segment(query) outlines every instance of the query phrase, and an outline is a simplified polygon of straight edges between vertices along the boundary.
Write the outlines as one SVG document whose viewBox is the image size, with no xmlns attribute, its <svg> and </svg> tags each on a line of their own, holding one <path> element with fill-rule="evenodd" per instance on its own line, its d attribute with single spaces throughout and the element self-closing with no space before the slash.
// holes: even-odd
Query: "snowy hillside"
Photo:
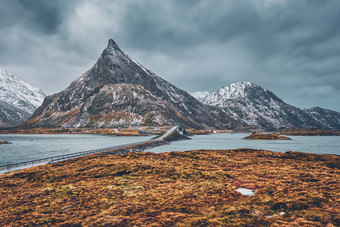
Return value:
<svg viewBox="0 0 340 227">
<path fill-rule="evenodd" d="M 46 95 L 39 89 L 34 87 L 8 72 L 6 70 L 0 69 L 0 100 L 16 107 L 29 113 L 33 113 L 42 103 Z"/>
<path fill-rule="evenodd" d="M 190 95 L 197 99 L 197 100 L 202 102 L 205 98 L 206 97 L 210 94 L 208 91 L 198 91 L 200 92 L 189 93 Z"/>
</svg>

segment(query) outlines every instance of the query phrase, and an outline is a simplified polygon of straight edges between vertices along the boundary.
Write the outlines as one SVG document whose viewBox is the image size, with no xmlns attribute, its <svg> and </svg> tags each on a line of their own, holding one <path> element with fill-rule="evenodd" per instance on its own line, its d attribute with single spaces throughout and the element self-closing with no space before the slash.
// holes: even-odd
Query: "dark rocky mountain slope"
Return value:
<svg viewBox="0 0 340 227">
<path fill-rule="evenodd" d="M 331 110 L 318 107 L 312 107 L 314 108 L 306 109 L 305 108 L 305 112 L 306 112 L 313 118 L 318 122 L 323 125 L 323 128 L 330 129 L 335 129 L 340 130 L 340 113 L 336 111 Z"/>
</svg>

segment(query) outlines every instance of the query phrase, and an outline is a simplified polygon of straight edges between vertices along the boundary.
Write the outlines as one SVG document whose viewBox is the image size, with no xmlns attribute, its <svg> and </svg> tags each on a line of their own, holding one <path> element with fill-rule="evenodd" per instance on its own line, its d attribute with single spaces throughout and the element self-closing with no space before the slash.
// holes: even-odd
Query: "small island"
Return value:
<svg viewBox="0 0 340 227">
<path fill-rule="evenodd" d="M 10 142 L 6 141 L 0 141 L 0 144 L 12 144 Z"/>
<path fill-rule="evenodd" d="M 243 138 L 245 140 L 291 140 L 291 138 L 277 134 L 272 133 L 268 134 L 257 133 L 253 133 L 248 136 Z"/>
</svg>

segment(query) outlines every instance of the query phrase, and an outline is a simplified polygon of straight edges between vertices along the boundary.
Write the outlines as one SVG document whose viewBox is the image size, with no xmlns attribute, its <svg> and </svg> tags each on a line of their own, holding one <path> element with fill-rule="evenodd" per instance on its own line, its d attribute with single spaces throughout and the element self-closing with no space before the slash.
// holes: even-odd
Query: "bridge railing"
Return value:
<svg viewBox="0 0 340 227">
<path fill-rule="evenodd" d="M 0 166 L 0 171 L 3 170 L 9 170 L 24 166 L 28 166 L 42 163 L 48 163 L 48 160 L 51 158 L 42 158 L 44 159 L 39 159 L 23 162 L 11 164 L 6 165 L 2 166 Z"/>
</svg>

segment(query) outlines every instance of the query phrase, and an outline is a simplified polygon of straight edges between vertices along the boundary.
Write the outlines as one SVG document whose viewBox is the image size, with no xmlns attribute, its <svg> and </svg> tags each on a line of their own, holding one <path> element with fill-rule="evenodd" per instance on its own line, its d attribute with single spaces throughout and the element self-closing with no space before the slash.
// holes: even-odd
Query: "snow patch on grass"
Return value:
<svg viewBox="0 0 340 227">
<path fill-rule="evenodd" d="M 255 195 L 254 190 L 250 189 L 242 188 L 240 187 L 235 190 L 237 191 L 243 195 L 249 196 L 253 196 Z"/>
</svg>

